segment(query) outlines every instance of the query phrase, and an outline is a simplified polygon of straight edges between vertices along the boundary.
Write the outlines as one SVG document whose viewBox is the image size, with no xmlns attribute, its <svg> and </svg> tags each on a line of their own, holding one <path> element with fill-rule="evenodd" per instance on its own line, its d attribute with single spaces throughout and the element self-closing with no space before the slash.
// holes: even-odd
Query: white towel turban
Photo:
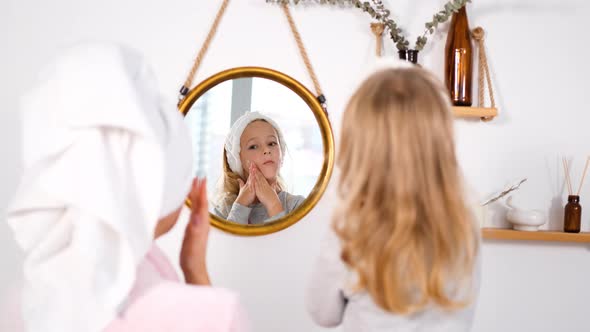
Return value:
<svg viewBox="0 0 590 332">
<path fill-rule="evenodd" d="M 120 46 L 97 43 L 88 43 L 73 47 L 53 61 L 42 73 L 39 85 L 23 98 L 23 126 L 24 174 L 16 196 L 8 211 L 8 220 L 18 244 L 25 250 L 23 312 L 27 331 L 60 332 L 101 331 L 117 314 L 134 283 L 136 267 L 151 246 L 157 221 L 180 207 L 190 187 L 192 163 L 190 138 L 181 116 L 172 103 L 164 106 L 152 73 L 142 58 L 133 51 Z"/>
<path fill-rule="evenodd" d="M 240 139 L 246 127 L 252 122 L 258 120 L 263 120 L 272 125 L 277 132 L 282 154 L 284 157 L 286 149 L 286 144 L 282 132 L 276 122 L 267 116 L 257 112 L 247 112 L 234 122 L 229 133 L 226 138 L 225 145 L 225 149 L 227 160 L 231 170 L 242 177 L 244 176 L 243 171 L 243 166 L 241 162 L 240 155 L 241 148 L 240 145 Z"/>
</svg>

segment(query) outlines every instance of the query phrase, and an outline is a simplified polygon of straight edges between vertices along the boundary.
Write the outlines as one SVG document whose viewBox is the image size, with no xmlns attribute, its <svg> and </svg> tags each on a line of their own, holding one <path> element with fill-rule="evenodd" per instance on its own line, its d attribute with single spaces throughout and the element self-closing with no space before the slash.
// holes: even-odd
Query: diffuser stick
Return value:
<svg viewBox="0 0 590 332">
<path fill-rule="evenodd" d="M 584 180 L 586 175 L 590 160 L 590 156 L 588 157 L 587 157 L 583 173 L 583 175 L 580 182 L 578 190 L 576 195 L 579 196 L 581 189 L 583 185 Z"/>
<path fill-rule="evenodd" d="M 573 194 L 571 182 L 569 174 L 569 166 L 567 161 L 565 157 L 562 157 L 563 167 L 564 165 L 564 171 L 568 188 L 568 194 L 571 195 Z"/>
</svg>

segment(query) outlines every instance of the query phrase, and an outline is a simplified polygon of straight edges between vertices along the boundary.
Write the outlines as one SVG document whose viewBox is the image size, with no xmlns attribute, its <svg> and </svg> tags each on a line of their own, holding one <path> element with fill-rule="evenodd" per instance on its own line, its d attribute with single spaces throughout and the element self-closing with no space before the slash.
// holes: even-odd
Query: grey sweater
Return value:
<svg viewBox="0 0 590 332">
<path fill-rule="evenodd" d="M 284 191 L 278 192 L 278 197 L 284 210 L 284 211 L 270 218 L 263 203 L 254 204 L 249 206 L 244 206 L 238 203 L 233 200 L 214 208 L 214 214 L 221 218 L 240 224 L 262 224 L 276 220 L 290 213 L 298 207 L 305 199 L 305 197 L 297 195 L 293 195 Z"/>
</svg>

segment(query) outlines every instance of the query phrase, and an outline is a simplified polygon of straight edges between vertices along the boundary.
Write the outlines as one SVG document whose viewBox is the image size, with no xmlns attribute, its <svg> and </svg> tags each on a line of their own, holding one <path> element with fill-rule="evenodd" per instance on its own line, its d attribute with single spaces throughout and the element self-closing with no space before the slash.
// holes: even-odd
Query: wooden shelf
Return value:
<svg viewBox="0 0 590 332">
<path fill-rule="evenodd" d="M 488 228 L 482 228 L 482 234 L 484 239 L 503 240 L 530 241 L 566 242 L 579 243 L 590 243 L 590 233 L 585 232 L 577 233 L 569 233 L 554 231 L 536 231 L 532 232 L 522 231 L 518 231 L 510 229 Z"/>
<path fill-rule="evenodd" d="M 462 107 L 454 106 L 453 111 L 456 117 L 469 118 L 485 118 L 486 120 L 490 120 L 497 116 L 498 112 L 496 108 L 492 108 L 470 107 Z"/>
</svg>

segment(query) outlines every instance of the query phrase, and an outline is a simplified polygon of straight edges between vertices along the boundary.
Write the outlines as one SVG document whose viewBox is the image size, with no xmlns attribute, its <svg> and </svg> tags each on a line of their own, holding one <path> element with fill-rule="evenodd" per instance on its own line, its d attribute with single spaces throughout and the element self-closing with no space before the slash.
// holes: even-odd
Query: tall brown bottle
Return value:
<svg viewBox="0 0 590 332">
<path fill-rule="evenodd" d="M 472 106 L 472 100 L 473 57 L 472 42 L 465 5 L 458 12 L 453 14 L 451 21 L 446 43 L 445 52 L 445 80 L 452 102 L 456 106 Z"/>
</svg>

